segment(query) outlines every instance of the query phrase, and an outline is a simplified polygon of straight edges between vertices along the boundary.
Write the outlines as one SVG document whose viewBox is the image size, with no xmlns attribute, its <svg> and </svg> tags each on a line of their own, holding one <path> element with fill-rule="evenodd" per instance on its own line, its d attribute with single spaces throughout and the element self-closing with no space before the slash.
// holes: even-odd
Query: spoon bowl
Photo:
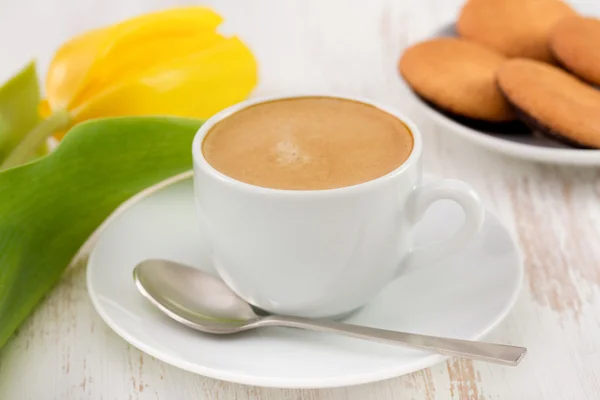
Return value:
<svg viewBox="0 0 600 400">
<path fill-rule="evenodd" d="M 209 333 L 224 334 L 234 333 L 253 328 L 253 323 L 259 322 L 260 318 L 249 304 L 240 298 L 219 278 L 194 268 L 166 260 L 153 259 L 144 261 L 137 265 L 133 272 L 134 280 L 140 293 L 158 308 L 174 320 L 194 329 Z"/>
</svg>

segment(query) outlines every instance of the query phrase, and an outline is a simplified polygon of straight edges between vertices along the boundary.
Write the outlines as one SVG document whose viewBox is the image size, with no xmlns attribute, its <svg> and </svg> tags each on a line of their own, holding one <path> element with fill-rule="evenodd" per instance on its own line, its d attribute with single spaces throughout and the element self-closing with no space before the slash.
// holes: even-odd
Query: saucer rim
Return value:
<svg viewBox="0 0 600 400">
<path fill-rule="evenodd" d="M 131 336 L 112 319 L 100 304 L 99 296 L 93 289 L 94 285 L 91 272 L 97 256 L 97 241 L 90 253 L 86 266 L 86 283 L 88 295 L 95 310 L 101 318 L 119 337 L 139 350 L 161 361 L 186 371 L 206 377 L 245 385 L 286 389 L 317 389 L 345 387 L 377 382 L 398 377 L 436 365 L 450 358 L 448 356 L 432 354 L 411 364 L 405 364 L 397 368 L 389 368 L 373 372 L 316 379 L 264 377 L 212 368 L 181 360 L 169 354 L 158 351 Z M 523 254 L 513 235 L 497 216 L 486 208 L 486 215 L 494 219 L 508 234 L 517 258 L 515 267 L 518 274 L 518 280 L 510 299 L 495 320 L 482 330 L 471 336 L 463 339 L 472 340 L 478 340 L 483 338 L 496 328 L 506 318 L 517 302 L 524 284 L 524 273 Z M 97 233 L 99 238 L 102 234 L 104 229 L 120 218 L 123 213 L 144 199 L 177 183 L 193 179 L 189 172 L 160 183 L 147 189 L 125 203 L 116 210 L 102 226 L 102 231 Z M 423 179 L 432 178 L 432 174 L 423 173 Z"/>
</svg>

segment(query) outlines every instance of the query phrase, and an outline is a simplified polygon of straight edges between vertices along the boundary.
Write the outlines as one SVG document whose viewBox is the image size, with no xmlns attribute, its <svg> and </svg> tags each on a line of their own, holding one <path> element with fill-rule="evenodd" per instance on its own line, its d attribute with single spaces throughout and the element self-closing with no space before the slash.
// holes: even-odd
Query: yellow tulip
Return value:
<svg viewBox="0 0 600 400">
<path fill-rule="evenodd" d="M 247 97 L 257 83 L 257 67 L 252 52 L 236 37 L 225 37 L 215 32 L 223 18 L 207 7 L 185 7 L 147 14 L 107 27 L 90 31 L 76 37 L 64 44 L 57 52 L 49 67 L 45 85 L 46 98 L 39 107 L 43 116 L 67 112 L 70 126 L 85 120 L 101 117 L 132 115 L 170 115 L 201 118 L 207 118 L 218 111 Z"/>
</svg>

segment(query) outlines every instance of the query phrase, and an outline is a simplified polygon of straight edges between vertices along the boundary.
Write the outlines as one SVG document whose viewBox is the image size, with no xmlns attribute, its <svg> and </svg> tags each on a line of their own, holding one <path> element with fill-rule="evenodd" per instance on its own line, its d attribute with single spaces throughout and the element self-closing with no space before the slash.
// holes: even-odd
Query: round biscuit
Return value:
<svg viewBox="0 0 600 400">
<path fill-rule="evenodd" d="M 523 121 L 545 133 L 569 143 L 585 147 L 600 148 L 600 91 L 561 69 L 546 63 L 528 59 L 511 59 L 502 64 L 498 71 L 498 84 L 508 100 L 516 109 L 517 113 Z"/>
<path fill-rule="evenodd" d="M 399 62 L 399 70 L 403 78 L 415 92 L 438 107 L 448 112 L 473 119 L 495 122 L 503 122 L 513 120 L 514 115 L 510 106 L 503 97 L 496 84 L 495 77 L 497 69 L 505 59 L 502 55 L 496 53 L 477 44 L 456 38 L 437 38 L 416 44 L 405 50 Z"/>
<path fill-rule="evenodd" d="M 600 85 L 600 19 L 573 16 L 562 19 L 552 30 L 550 36 L 550 46 L 553 53 L 560 63 L 566 68 L 583 79 L 596 85 Z"/>
<path fill-rule="evenodd" d="M 526 57 L 548 62 L 554 62 L 548 43 L 548 39 L 551 29 L 558 21 L 566 16 L 575 15 L 575 11 L 567 4 L 559 0 L 470 0 L 463 6 L 456 25 L 457 33 L 462 37 L 479 43 L 509 57 Z"/>
</svg>

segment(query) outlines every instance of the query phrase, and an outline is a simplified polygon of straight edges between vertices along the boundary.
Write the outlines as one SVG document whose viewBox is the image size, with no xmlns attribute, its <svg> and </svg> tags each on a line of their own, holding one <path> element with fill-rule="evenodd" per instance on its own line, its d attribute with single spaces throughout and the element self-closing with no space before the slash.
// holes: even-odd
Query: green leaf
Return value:
<svg viewBox="0 0 600 400">
<path fill-rule="evenodd" d="M 136 193 L 171 176 L 191 169 L 191 141 L 202 122 L 198 120 L 154 117 L 132 117 L 97 120 L 78 125 L 69 132 L 55 151 L 47 156 L 25 165 L 0 172 L 0 349 L 15 330 L 59 279 L 63 271 L 86 240 L 117 206 Z"/>
<path fill-rule="evenodd" d="M 38 112 L 38 106 L 40 102 L 39 90 L 35 64 L 32 62 L 3 85 L 0 89 L 0 164 L 16 146 L 26 134 L 34 128 L 39 123 L 40 119 Z M 46 148 L 44 145 L 38 155 L 45 154 Z"/>
</svg>

